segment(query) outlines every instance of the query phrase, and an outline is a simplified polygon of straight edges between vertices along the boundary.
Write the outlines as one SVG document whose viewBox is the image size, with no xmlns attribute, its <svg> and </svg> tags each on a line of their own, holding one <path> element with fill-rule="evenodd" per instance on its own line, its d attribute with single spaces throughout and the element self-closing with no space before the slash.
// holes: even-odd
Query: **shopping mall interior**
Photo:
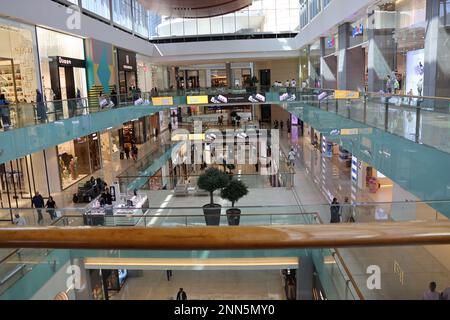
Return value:
<svg viewBox="0 0 450 320">
<path fill-rule="evenodd" d="M 450 104 L 450 0 L 235 0 L 231 1 L 119 0 L 0 0 L 0 300 L 375 300 L 450 300 Z"/>
</svg>

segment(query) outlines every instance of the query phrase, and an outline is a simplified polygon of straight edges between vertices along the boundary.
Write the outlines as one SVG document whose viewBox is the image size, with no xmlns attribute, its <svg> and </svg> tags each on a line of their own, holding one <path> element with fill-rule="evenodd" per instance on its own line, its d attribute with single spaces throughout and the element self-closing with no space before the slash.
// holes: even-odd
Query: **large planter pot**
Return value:
<svg viewBox="0 0 450 320">
<path fill-rule="evenodd" d="M 239 226 L 240 222 L 240 218 L 241 210 L 237 208 L 231 208 L 233 209 L 228 209 L 226 212 L 229 226 Z"/>
<path fill-rule="evenodd" d="M 221 205 L 215 204 L 212 205 L 210 204 L 203 206 L 203 208 L 206 224 L 208 226 L 218 226 L 220 225 L 221 211 Z"/>
</svg>

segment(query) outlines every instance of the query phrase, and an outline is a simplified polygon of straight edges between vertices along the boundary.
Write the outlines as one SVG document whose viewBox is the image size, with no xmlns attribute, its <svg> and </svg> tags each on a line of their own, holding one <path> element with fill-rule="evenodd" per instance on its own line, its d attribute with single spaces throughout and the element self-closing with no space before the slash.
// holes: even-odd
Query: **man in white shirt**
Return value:
<svg viewBox="0 0 450 320">
<path fill-rule="evenodd" d="M 285 85 L 285 87 L 289 87 L 290 85 L 290 81 L 288 80 L 286 80 Z"/>
<path fill-rule="evenodd" d="M 292 79 L 291 83 L 291 87 L 294 88 L 295 88 L 297 84 L 295 79 Z"/>
<path fill-rule="evenodd" d="M 440 295 L 439 292 L 435 291 L 437 286 L 435 282 L 431 282 L 429 285 L 429 290 L 424 293 L 423 296 L 422 300 L 438 300 L 440 299 Z"/>
<path fill-rule="evenodd" d="M 15 214 L 15 219 L 13 221 L 14 224 L 18 226 L 25 226 L 26 224 L 26 223 L 25 219 L 18 214 Z"/>
</svg>

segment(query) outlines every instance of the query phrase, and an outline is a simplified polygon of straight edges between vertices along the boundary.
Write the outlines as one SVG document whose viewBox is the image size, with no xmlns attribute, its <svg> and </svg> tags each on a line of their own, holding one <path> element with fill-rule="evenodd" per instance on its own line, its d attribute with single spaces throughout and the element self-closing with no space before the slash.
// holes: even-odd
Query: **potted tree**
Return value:
<svg viewBox="0 0 450 320">
<path fill-rule="evenodd" d="M 234 179 L 221 191 L 221 197 L 231 202 L 232 204 L 232 208 L 227 210 L 226 215 L 227 213 L 227 218 L 229 226 L 238 226 L 240 223 L 240 218 L 241 210 L 234 207 L 235 203 L 239 201 L 240 199 L 248 194 L 248 189 L 246 185 L 241 181 L 235 180 Z"/>
<path fill-rule="evenodd" d="M 198 182 L 198 187 L 210 193 L 210 203 L 204 206 L 203 207 L 205 218 L 206 223 L 208 226 L 213 225 L 217 226 L 220 225 L 221 205 L 214 203 L 213 193 L 217 190 L 224 188 L 228 185 L 229 181 L 229 177 L 226 173 L 215 168 L 209 168 L 199 177 Z"/>
</svg>

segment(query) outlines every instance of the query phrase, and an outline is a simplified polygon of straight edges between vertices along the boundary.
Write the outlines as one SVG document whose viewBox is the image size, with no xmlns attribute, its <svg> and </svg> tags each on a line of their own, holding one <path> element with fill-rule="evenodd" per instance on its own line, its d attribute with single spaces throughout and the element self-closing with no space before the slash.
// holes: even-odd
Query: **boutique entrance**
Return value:
<svg viewBox="0 0 450 320">
<path fill-rule="evenodd" d="M 51 87 L 53 91 L 55 102 L 63 99 L 63 103 L 54 103 L 54 110 L 49 110 L 54 112 L 57 117 L 65 116 L 64 118 L 70 117 L 76 114 L 77 109 L 82 109 L 84 106 L 81 97 L 87 97 L 86 78 L 86 65 L 84 60 L 56 56 L 51 58 L 50 69 Z"/>
</svg>

